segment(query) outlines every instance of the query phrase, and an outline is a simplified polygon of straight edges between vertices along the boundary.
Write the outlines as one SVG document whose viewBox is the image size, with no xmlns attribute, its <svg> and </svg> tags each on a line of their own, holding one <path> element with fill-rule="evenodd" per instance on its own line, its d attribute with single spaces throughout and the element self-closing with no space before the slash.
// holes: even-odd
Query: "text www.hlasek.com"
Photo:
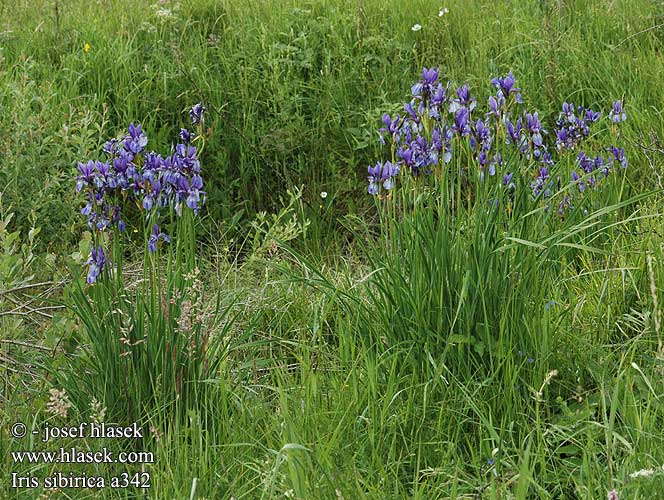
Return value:
<svg viewBox="0 0 664 500">
<path fill-rule="evenodd" d="M 83 451 L 72 448 L 67 449 L 61 448 L 57 451 L 15 451 L 11 452 L 13 463 L 120 463 L 130 464 L 141 463 L 154 463 L 154 456 L 152 452 L 120 452 L 115 456 L 111 451 L 106 448 L 96 451 Z"/>
</svg>

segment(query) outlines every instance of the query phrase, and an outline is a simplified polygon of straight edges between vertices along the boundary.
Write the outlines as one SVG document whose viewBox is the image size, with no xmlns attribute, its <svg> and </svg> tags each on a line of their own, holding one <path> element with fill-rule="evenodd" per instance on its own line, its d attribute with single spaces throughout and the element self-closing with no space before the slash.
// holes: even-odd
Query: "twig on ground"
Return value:
<svg viewBox="0 0 664 500">
<path fill-rule="evenodd" d="M 51 352 L 51 349 L 47 347 L 22 341 L 6 339 L 0 339 L 0 344 L 6 344 L 19 346 L 31 348 L 40 350 L 48 352 Z"/>
</svg>

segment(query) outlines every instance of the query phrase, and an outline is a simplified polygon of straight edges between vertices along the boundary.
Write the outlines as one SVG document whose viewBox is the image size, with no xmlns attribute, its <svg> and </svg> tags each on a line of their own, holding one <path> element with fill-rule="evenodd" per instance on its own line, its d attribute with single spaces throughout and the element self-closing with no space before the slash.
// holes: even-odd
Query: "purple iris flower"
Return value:
<svg viewBox="0 0 664 500">
<path fill-rule="evenodd" d="M 148 194 L 143 198 L 143 202 L 142 205 L 145 210 L 150 210 L 153 208 L 155 201 L 154 197 L 150 194 Z"/>
<path fill-rule="evenodd" d="M 620 168 L 625 168 L 629 165 L 626 157 L 624 148 L 619 148 L 612 146 L 608 149 L 611 153 L 613 157 L 609 160 L 612 165 L 615 161 L 622 167 Z"/>
<path fill-rule="evenodd" d="M 551 168 L 554 164 L 553 158 L 549 152 L 545 150 L 542 150 L 540 155 L 539 158 L 541 164 L 546 166 Z"/>
<path fill-rule="evenodd" d="M 438 154 L 434 147 L 432 147 L 424 137 L 419 136 L 410 144 L 413 154 L 413 159 L 411 167 L 411 173 L 418 175 L 422 173 L 431 173 L 431 169 L 426 168 L 433 164 L 437 164 L 438 160 Z"/>
<path fill-rule="evenodd" d="M 502 157 L 500 153 L 496 152 L 493 157 L 493 158 L 489 163 L 488 172 L 490 176 L 494 176 L 496 173 L 496 167 L 498 167 L 502 168 Z"/>
<path fill-rule="evenodd" d="M 383 182 L 383 188 L 390 191 L 394 186 L 394 178 L 398 175 L 399 171 L 399 167 L 387 161 L 383 166 L 381 174 L 381 179 Z"/>
<path fill-rule="evenodd" d="M 129 135 L 132 139 L 140 142 L 143 146 L 147 145 L 147 137 L 143 132 L 140 124 L 135 126 L 134 123 L 130 123 L 128 129 Z"/>
<path fill-rule="evenodd" d="M 490 96 L 488 100 L 489 110 L 490 110 L 486 117 L 495 116 L 496 118 L 500 118 L 501 112 L 506 106 L 505 97 L 499 92 L 496 97 Z"/>
<path fill-rule="evenodd" d="M 464 84 L 463 86 L 457 89 L 457 93 L 458 99 L 452 100 L 449 110 L 452 113 L 457 113 L 459 109 L 463 108 L 467 108 L 468 112 L 472 112 L 476 105 L 476 100 L 471 96 L 470 91 L 468 85 Z"/>
<path fill-rule="evenodd" d="M 623 108 L 621 100 L 617 100 L 612 105 L 612 109 L 609 114 L 609 118 L 616 124 L 624 121 L 628 118 Z"/>
<path fill-rule="evenodd" d="M 567 121 L 570 123 L 574 123 L 575 119 L 575 109 L 574 105 L 570 103 L 564 102 L 562 106 L 562 115 L 565 119 Z"/>
<path fill-rule="evenodd" d="M 203 181 L 201 176 L 196 174 L 197 175 L 193 175 L 190 181 L 190 187 L 191 189 L 202 190 L 203 186 Z"/>
<path fill-rule="evenodd" d="M 510 94 L 515 93 L 515 100 L 518 104 L 522 103 L 522 98 L 520 92 L 521 88 L 515 88 L 516 81 L 511 71 L 507 76 L 503 78 L 496 77 L 492 79 L 491 83 L 506 99 Z"/>
<path fill-rule="evenodd" d="M 609 173 L 609 169 L 606 161 L 604 157 L 600 155 L 597 156 L 593 158 L 594 168 L 594 169 L 599 171 L 604 174 L 605 177 L 608 177 Z"/>
<path fill-rule="evenodd" d="M 408 166 L 412 166 L 413 160 L 413 149 L 408 146 L 402 146 L 397 152 L 397 156 Z"/>
<path fill-rule="evenodd" d="M 469 124 L 469 120 L 470 112 L 468 108 L 464 107 L 460 107 L 455 114 L 455 130 L 458 135 L 462 136 L 466 136 L 470 134 L 471 130 Z"/>
<path fill-rule="evenodd" d="M 548 166 L 544 166 L 539 168 L 538 174 L 534 182 L 531 183 L 531 187 L 533 194 L 536 198 L 542 193 L 545 198 L 550 196 L 551 192 L 550 186 L 551 186 L 549 171 Z"/>
<path fill-rule="evenodd" d="M 477 160 L 479 164 L 482 169 L 485 167 L 488 162 L 488 157 L 486 152 L 482 151 L 479 155 Z M 481 180 L 484 180 L 484 172 L 485 171 L 481 170 L 480 175 Z M 494 169 L 494 173 L 495 175 L 495 171 Z"/>
<path fill-rule="evenodd" d="M 104 253 L 103 248 L 100 246 L 96 248 L 93 245 L 91 248 L 91 254 L 89 259 L 87 263 L 89 267 L 87 278 L 86 280 L 88 284 L 92 284 L 96 282 L 99 276 L 103 270 L 105 266 L 106 262 L 106 257 Z"/>
<path fill-rule="evenodd" d="M 158 224 L 154 224 L 152 229 L 152 233 L 149 239 L 148 244 L 148 248 L 151 253 L 156 252 L 157 246 L 160 241 L 163 241 L 170 244 L 170 237 L 166 233 L 160 232 Z"/>
<path fill-rule="evenodd" d="M 478 119 L 475 124 L 475 134 L 477 139 L 480 144 L 483 151 L 487 151 L 490 149 L 492 141 L 491 132 L 490 128 L 480 119 Z"/>
<path fill-rule="evenodd" d="M 581 142 L 581 140 L 587 137 L 590 132 L 590 128 L 588 124 L 585 119 L 581 118 L 576 118 L 574 125 L 571 130 L 573 131 L 576 137 L 577 142 Z"/>
<path fill-rule="evenodd" d="M 153 152 L 149 152 L 144 156 L 143 175 L 143 179 L 148 179 L 152 181 L 155 174 L 158 171 L 162 164 L 162 160 L 161 156 Z"/>
<path fill-rule="evenodd" d="M 436 150 L 438 152 L 442 151 L 443 147 L 443 138 L 441 129 L 439 127 L 435 127 L 432 132 L 432 148 Z"/>
<path fill-rule="evenodd" d="M 394 186 L 394 177 L 398 176 L 399 170 L 398 165 L 393 164 L 387 160 L 384 164 L 377 162 L 375 166 L 368 166 L 368 175 L 369 185 L 368 190 L 369 194 L 374 195 L 378 194 L 379 190 L 379 185 L 382 184 L 382 187 L 387 190 L 391 190 Z"/>
<path fill-rule="evenodd" d="M 113 168 L 115 169 L 116 173 L 121 175 L 125 174 L 131 160 L 127 154 L 122 154 L 113 160 Z"/>
<path fill-rule="evenodd" d="M 125 149 L 126 149 L 135 155 L 139 153 L 144 149 L 148 142 L 147 136 L 143 133 L 140 125 L 134 125 L 134 123 L 131 123 L 128 129 L 129 135 L 125 138 L 124 143 Z"/>
<path fill-rule="evenodd" d="M 196 103 L 191 109 L 189 113 L 193 125 L 195 126 L 199 124 L 203 119 L 203 115 L 206 109 L 201 103 Z"/>
<path fill-rule="evenodd" d="M 580 178 L 576 171 L 572 171 L 571 176 L 573 183 L 578 183 L 578 189 L 582 194 L 585 190 L 585 183 L 581 180 L 579 180 Z"/>
<path fill-rule="evenodd" d="M 573 149 L 574 145 L 574 142 L 571 135 L 569 130 L 566 128 L 563 128 L 556 130 L 556 142 L 558 150 L 560 151 L 566 148 Z"/>
<path fill-rule="evenodd" d="M 397 115 L 393 120 L 389 114 L 385 113 L 382 118 L 382 120 L 385 125 L 385 127 L 379 129 L 379 133 L 384 145 L 383 134 L 388 133 L 392 136 L 393 142 L 396 143 L 400 140 L 400 130 L 402 123 L 401 115 Z"/>
<path fill-rule="evenodd" d="M 508 136 L 507 141 L 508 144 L 513 144 L 521 148 L 523 145 L 524 139 L 522 135 L 523 125 L 521 118 L 518 118 L 514 124 L 509 120 L 507 121 L 506 128 Z"/>
<path fill-rule="evenodd" d="M 422 73 L 422 82 L 426 84 L 432 85 L 437 81 L 439 74 L 439 70 L 434 68 L 428 69 L 424 66 Z"/>
<path fill-rule="evenodd" d="M 474 107 L 473 103 L 474 99 L 471 97 L 470 92 L 468 85 L 464 84 L 463 86 L 457 89 L 457 93 L 460 103 L 465 107 L 469 108 L 471 112 Z"/>
<path fill-rule="evenodd" d="M 411 88 L 411 92 L 413 97 L 421 99 L 425 104 L 428 103 L 431 97 L 436 90 L 434 86 L 438 78 L 439 70 L 434 68 L 428 69 L 424 66 L 422 73 L 422 77 L 420 81 L 414 84 Z"/>
<path fill-rule="evenodd" d="M 493 96 L 490 96 L 488 100 L 489 107 L 490 109 L 490 113 L 496 116 L 499 116 L 499 108 L 497 99 Z"/>
<path fill-rule="evenodd" d="M 186 144 L 188 144 L 193 139 L 194 135 L 193 133 L 188 130 L 182 127 L 179 134 L 179 138 Z"/>
<path fill-rule="evenodd" d="M 595 169 L 595 162 L 582 151 L 580 151 L 577 159 L 579 164 L 585 173 L 592 173 Z"/>
<path fill-rule="evenodd" d="M 432 105 L 438 106 L 442 104 L 445 100 L 446 96 L 446 90 L 444 86 L 443 88 L 443 85 L 439 83 L 435 91 L 432 96 L 431 101 Z"/>
<path fill-rule="evenodd" d="M 585 115 L 585 121 L 591 123 L 597 122 L 602 114 L 599 112 L 595 112 L 594 110 L 590 109 L 584 109 Z"/>
<path fill-rule="evenodd" d="M 83 189 L 84 186 L 88 185 L 88 186 L 92 185 L 97 174 L 95 163 L 92 159 L 86 163 L 78 163 L 78 169 L 80 174 L 77 178 L 76 190 L 79 192 Z"/>
<path fill-rule="evenodd" d="M 419 123 L 420 119 L 414 108 L 414 103 L 412 100 L 410 103 L 406 103 L 404 106 L 404 110 L 407 112 L 411 119 L 414 123 Z"/>
<path fill-rule="evenodd" d="M 86 216 L 90 216 L 93 212 L 92 202 L 88 202 L 81 210 L 81 214 Z"/>
<path fill-rule="evenodd" d="M 186 205 L 196 213 L 198 212 L 199 206 L 201 203 L 203 193 L 196 189 L 190 189 L 185 201 Z"/>
<path fill-rule="evenodd" d="M 176 156 L 174 159 L 175 162 L 180 164 L 182 168 L 188 172 L 199 173 L 200 171 L 200 163 L 196 156 L 197 151 L 195 146 L 183 144 L 177 144 L 175 150 Z"/>
<path fill-rule="evenodd" d="M 537 112 L 531 114 L 526 114 L 526 121 L 527 127 L 531 134 L 531 138 L 533 143 L 536 147 L 541 147 L 543 144 L 542 132 L 543 132 L 541 123 L 540 123 Z"/>
<path fill-rule="evenodd" d="M 562 111 L 559 115 L 556 125 L 556 143 L 558 151 L 562 151 L 566 149 L 572 150 L 590 135 L 590 125 L 598 121 L 600 116 L 599 112 L 579 106 L 576 110 L 573 104 L 564 103 Z"/>
<path fill-rule="evenodd" d="M 111 139 L 104 144 L 103 148 L 103 152 L 110 156 L 117 154 L 117 146 L 118 140 L 116 139 Z"/>
<path fill-rule="evenodd" d="M 513 190 L 517 187 L 516 186 L 512 181 L 513 177 L 513 173 L 505 173 L 503 177 L 503 186 L 506 186 L 508 189 Z"/>
<path fill-rule="evenodd" d="M 368 190 L 369 194 L 374 195 L 378 194 L 379 190 L 379 186 L 378 181 L 380 177 L 382 166 L 380 162 L 377 162 L 375 166 L 368 166 L 368 174 L 369 185 Z"/>
</svg>

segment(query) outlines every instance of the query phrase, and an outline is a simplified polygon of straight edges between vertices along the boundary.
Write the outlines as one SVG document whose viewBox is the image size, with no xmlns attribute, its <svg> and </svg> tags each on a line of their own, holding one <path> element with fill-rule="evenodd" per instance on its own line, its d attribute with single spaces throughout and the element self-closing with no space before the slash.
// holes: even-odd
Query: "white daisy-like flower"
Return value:
<svg viewBox="0 0 664 500">
<path fill-rule="evenodd" d="M 422 28 L 423 27 L 419 24 L 414 24 L 411 29 L 412 29 L 413 33 L 414 32 L 420 31 Z"/>
<path fill-rule="evenodd" d="M 322 199 L 326 199 L 328 195 L 328 193 L 324 191 L 323 190 L 320 194 L 320 196 Z"/>
<path fill-rule="evenodd" d="M 449 10 L 446 6 L 445 8 L 441 8 L 441 10 L 439 12 L 439 17 L 441 17 L 450 12 L 449 11 Z"/>
</svg>

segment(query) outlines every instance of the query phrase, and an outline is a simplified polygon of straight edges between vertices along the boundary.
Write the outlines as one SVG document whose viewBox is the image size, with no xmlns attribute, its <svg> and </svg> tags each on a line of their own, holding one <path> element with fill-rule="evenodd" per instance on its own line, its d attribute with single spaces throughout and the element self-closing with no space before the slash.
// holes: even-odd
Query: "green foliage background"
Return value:
<svg viewBox="0 0 664 500">
<path fill-rule="evenodd" d="M 209 197 L 199 228 L 200 266 L 212 304 L 222 304 L 234 321 L 223 325 L 215 374 L 201 383 L 200 404 L 147 414 L 140 423 L 155 432 L 142 444 L 156 453 L 151 490 L 70 491 L 74 498 L 244 498 L 359 499 L 506 498 L 597 499 L 615 487 L 621 498 L 660 498 L 664 489 L 664 359 L 661 313 L 664 302 L 664 248 L 662 180 L 664 173 L 664 3 L 652 0 L 450 0 L 445 2 L 380 0 L 186 0 L 0 0 L 0 362 L 4 364 L 0 401 L 0 474 L 52 474 L 52 466 L 15 466 L 6 450 L 41 447 L 14 441 L 7 432 L 13 421 L 75 425 L 90 418 L 90 408 L 75 406 L 67 422 L 49 415 L 45 407 L 58 369 L 72 385 L 82 377 L 66 372 L 89 346 L 84 329 L 71 313 L 55 307 L 36 317 L 12 300 L 50 308 L 70 299 L 70 272 L 80 274 L 90 246 L 73 187 L 77 161 L 99 156 L 102 142 L 123 132 L 130 121 L 141 122 L 155 150 L 166 150 L 196 101 L 206 104 L 209 135 L 202 162 Z M 554 252 L 544 280 L 521 283 L 509 308 L 499 300 L 505 279 L 497 265 L 474 297 L 492 299 L 488 317 L 502 318 L 498 330 L 511 332 L 493 346 L 491 368 L 475 366 L 454 327 L 440 333 L 450 364 L 410 342 L 409 324 L 425 337 L 430 325 L 452 323 L 418 308 L 434 279 L 458 285 L 444 290 L 455 300 L 465 329 L 474 330 L 477 304 L 464 301 L 464 254 L 485 240 L 419 248 L 408 225 L 399 232 L 404 253 L 381 254 L 376 206 L 366 194 L 366 166 L 384 155 L 376 133 L 383 112 L 398 113 L 422 67 L 439 67 L 454 83 L 468 82 L 481 104 L 491 92 L 490 77 L 513 71 L 529 109 L 537 110 L 549 130 L 563 101 L 603 109 L 622 97 L 629 117 L 622 130 L 630 162 L 621 199 L 640 198 L 607 214 L 607 231 L 571 256 Z M 6 499 L 34 499 L 43 491 L 3 489 Z M 437 265 L 445 251 L 454 257 L 453 276 Z M 49 282 L 29 296 L 17 287 L 40 280 Z M 143 242 L 127 253 L 128 271 Z M 409 280 L 398 286 L 402 266 L 409 266 Z M 103 467 L 76 467 L 73 471 L 104 472 Z M 546 313 L 541 308 L 554 295 L 556 306 Z M 426 221 L 425 230 L 437 235 L 433 221 Z M 653 471 L 648 477 L 633 477 L 638 470 Z M 90 447 L 123 445 L 95 442 Z"/>
</svg>

